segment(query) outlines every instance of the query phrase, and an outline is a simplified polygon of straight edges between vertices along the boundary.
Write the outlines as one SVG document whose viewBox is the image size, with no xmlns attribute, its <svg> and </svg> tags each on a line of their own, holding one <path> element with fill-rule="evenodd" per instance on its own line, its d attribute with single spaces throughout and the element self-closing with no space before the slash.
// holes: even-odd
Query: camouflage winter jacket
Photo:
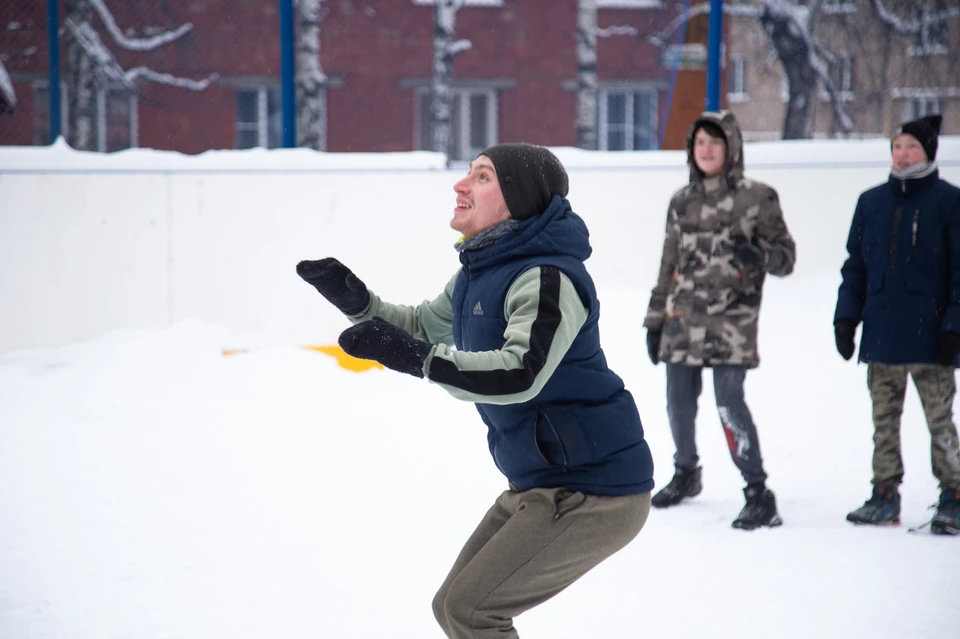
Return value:
<svg viewBox="0 0 960 639">
<path fill-rule="evenodd" d="M 647 329 L 661 332 L 660 361 L 695 366 L 730 365 L 757 366 L 759 362 L 757 337 L 762 288 L 766 272 L 779 277 L 789 275 L 794 267 L 796 256 L 795 244 L 783 219 L 776 191 L 768 185 L 745 178 L 743 174 L 742 134 L 731 113 L 703 113 L 691 128 L 687 141 L 688 158 L 691 168 L 690 183 L 674 195 L 669 206 L 661 263 L 657 283 L 653 290 L 644 324 Z M 705 179 L 695 167 L 692 154 L 693 135 L 702 121 L 711 121 L 721 127 L 727 140 L 727 170 L 725 175 Z M 765 264 L 759 271 L 741 268 L 735 258 L 736 247 L 749 242 L 764 250 Z"/>
</svg>

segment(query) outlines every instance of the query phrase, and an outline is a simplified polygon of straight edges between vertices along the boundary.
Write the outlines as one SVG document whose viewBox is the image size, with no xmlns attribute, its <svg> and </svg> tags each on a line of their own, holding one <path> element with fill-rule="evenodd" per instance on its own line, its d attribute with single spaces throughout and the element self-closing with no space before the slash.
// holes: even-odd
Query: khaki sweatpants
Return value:
<svg viewBox="0 0 960 639">
<path fill-rule="evenodd" d="M 874 435 L 873 484 L 900 485 L 904 472 L 901 454 L 900 427 L 908 375 L 912 377 L 920 398 L 931 437 L 931 458 L 933 474 L 938 479 L 942 490 L 960 490 L 960 446 L 953 418 L 953 403 L 956 392 L 954 367 L 929 364 L 897 365 L 869 363 L 867 376 L 873 407 Z"/>
<path fill-rule="evenodd" d="M 641 530 L 649 514 L 651 493 L 612 497 L 595 496 L 555 489 L 538 488 L 522 492 L 508 490 L 501 494 L 466 543 L 433 601 L 434 615 L 447 637 L 453 639 L 518 638 L 512 618 L 553 597 L 601 562 L 628 544 Z"/>
</svg>

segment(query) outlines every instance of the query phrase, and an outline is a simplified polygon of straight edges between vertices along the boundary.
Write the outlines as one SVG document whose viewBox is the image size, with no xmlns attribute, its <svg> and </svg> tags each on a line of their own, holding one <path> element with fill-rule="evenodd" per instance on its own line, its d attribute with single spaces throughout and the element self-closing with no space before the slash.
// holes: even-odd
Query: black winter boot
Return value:
<svg viewBox="0 0 960 639">
<path fill-rule="evenodd" d="M 872 496 L 859 508 L 849 513 L 846 517 L 848 521 L 858 524 L 885 525 L 900 525 L 900 497 L 896 486 L 878 485 L 873 488 Z"/>
<path fill-rule="evenodd" d="M 744 490 L 746 503 L 739 515 L 732 523 L 732 528 L 751 530 L 764 526 L 773 527 L 782 525 L 782 521 L 777 511 L 775 496 L 773 492 L 765 487 L 763 483 L 749 484 Z"/>
<path fill-rule="evenodd" d="M 931 523 L 931 532 L 935 534 L 950 535 L 956 535 L 960 534 L 960 491 L 956 490 L 944 490 L 941 494 L 936 513 Z"/>
<path fill-rule="evenodd" d="M 675 474 L 670 482 L 652 498 L 652 505 L 657 508 L 663 508 L 679 504 L 685 497 L 694 497 L 702 491 L 701 476 L 701 466 L 692 470 L 676 469 Z"/>
</svg>

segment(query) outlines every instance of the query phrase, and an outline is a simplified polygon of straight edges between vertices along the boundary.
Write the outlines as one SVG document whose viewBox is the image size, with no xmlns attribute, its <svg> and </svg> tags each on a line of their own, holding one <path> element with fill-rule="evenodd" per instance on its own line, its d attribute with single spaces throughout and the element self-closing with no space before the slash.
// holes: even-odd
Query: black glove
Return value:
<svg viewBox="0 0 960 639">
<path fill-rule="evenodd" d="M 299 262 L 296 268 L 298 275 L 313 286 L 331 303 L 346 315 L 356 315 L 363 311 L 369 303 L 370 296 L 364 283 L 355 276 L 351 270 L 334 258 L 326 258 L 319 260 L 308 260 Z"/>
<path fill-rule="evenodd" d="M 960 354 L 960 334 L 949 331 L 942 331 L 939 336 L 938 359 L 940 364 L 946 366 L 953 366 L 957 357 Z"/>
<path fill-rule="evenodd" d="M 651 361 L 655 366 L 659 361 L 659 351 L 661 340 L 661 331 L 655 330 L 648 330 L 646 338 L 647 348 L 648 354 Z"/>
<path fill-rule="evenodd" d="M 378 317 L 361 322 L 343 331 L 338 340 L 340 347 L 348 354 L 360 359 L 375 360 L 393 370 L 423 379 L 423 363 L 432 348 L 431 344 L 417 339 L 402 329 Z"/>
<path fill-rule="evenodd" d="M 734 250 L 734 256 L 739 265 L 744 269 L 758 271 L 764 268 L 767 257 L 766 252 L 761 248 L 753 244 L 745 243 L 737 246 Z"/>
<path fill-rule="evenodd" d="M 850 360 L 854 353 L 855 349 L 855 334 L 856 324 L 853 320 L 846 318 L 840 318 L 835 321 L 835 337 L 837 352 L 846 360 Z"/>
</svg>

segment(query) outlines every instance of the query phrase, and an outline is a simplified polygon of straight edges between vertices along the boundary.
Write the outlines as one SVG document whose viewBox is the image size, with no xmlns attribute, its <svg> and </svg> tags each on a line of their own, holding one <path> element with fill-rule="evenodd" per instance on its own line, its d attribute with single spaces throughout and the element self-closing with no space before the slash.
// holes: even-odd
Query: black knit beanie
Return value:
<svg viewBox="0 0 960 639">
<path fill-rule="evenodd" d="M 938 146 L 938 137 L 942 120 L 942 116 L 938 114 L 933 115 L 927 115 L 915 120 L 906 122 L 899 125 L 895 130 L 891 140 L 891 145 L 893 139 L 902 134 L 909 134 L 918 140 L 926 153 L 928 161 L 934 161 Z"/>
<path fill-rule="evenodd" d="M 513 219 L 524 220 L 544 212 L 554 195 L 566 196 L 568 192 L 568 177 L 562 164 L 554 154 L 544 147 L 523 143 L 505 143 L 490 147 L 479 153 L 488 157 L 493 163 L 504 198 Z"/>
</svg>

